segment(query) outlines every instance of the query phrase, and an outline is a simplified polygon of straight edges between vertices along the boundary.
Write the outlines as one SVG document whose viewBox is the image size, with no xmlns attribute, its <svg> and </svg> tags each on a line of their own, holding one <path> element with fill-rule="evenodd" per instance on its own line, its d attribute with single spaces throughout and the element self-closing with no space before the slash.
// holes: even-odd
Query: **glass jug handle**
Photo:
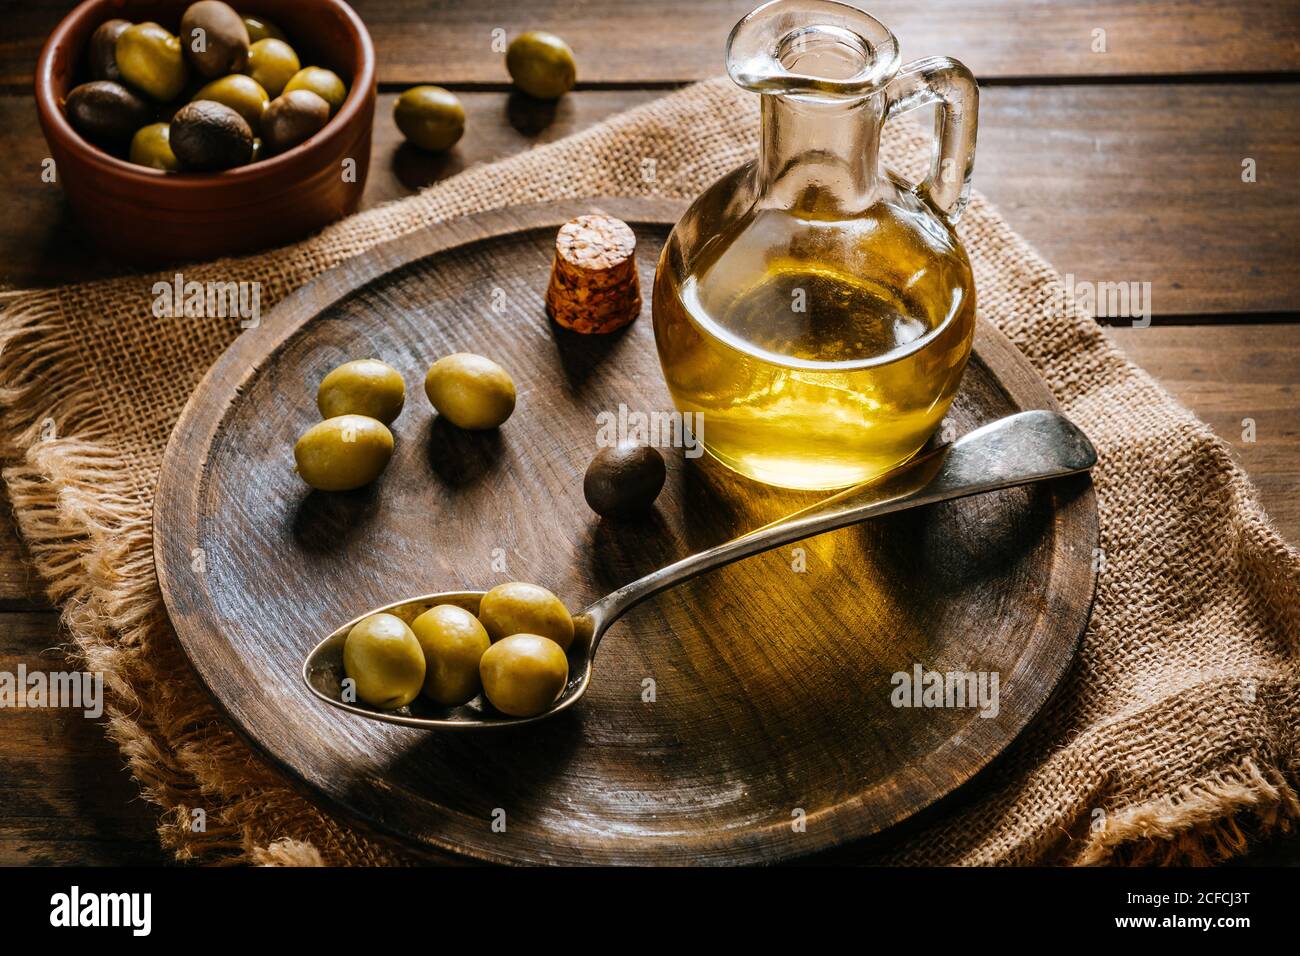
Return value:
<svg viewBox="0 0 1300 956">
<path fill-rule="evenodd" d="M 971 71 L 957 60 L 945 57 L 928 57 L 905 64 L 886 88 L 886 119 L 931 104 L 937 104 L 934 141 L 930 171 L 926 179 L 914 190 L 953 225 L 959 219 L 969 199 L 977 133 L 978 85 Z"/>
</svg>

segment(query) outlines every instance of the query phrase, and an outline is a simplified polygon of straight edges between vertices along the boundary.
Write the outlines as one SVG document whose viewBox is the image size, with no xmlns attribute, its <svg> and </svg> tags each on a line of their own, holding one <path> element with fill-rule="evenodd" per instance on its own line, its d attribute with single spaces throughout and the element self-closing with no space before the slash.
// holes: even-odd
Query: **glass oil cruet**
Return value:
<svg viewBox="0 0 1300 956">
<path fill-rule="evenodd" d="M 897 40 L 883 24 L 853 6 L 828 0 L 772 0 L 738 22 L 727 43 L 727 70 L 738 86 L 760 94 L 762 127 L 759 156 L 708 187 L 676 225 L 658 262 L 653 305 L 656 342 L 668 387 L 680 412 L 703 413 L 702 443 L 714 457 L 743 475 L 780 487 L 835 489 L 867 480 L 915 455 L 941 421 L 958 387 L 970 351 L 975 321 L 975 293 L 970 263 L 953 227 L 967 202 L 975 147 L 978 93 L 972 73 L 952 58 L 926 58 L 901 67 Z M 916 186 L 878 167 L 881 126 L 891 116 L 932 103 L 937 109 L 930 175 Z"/>
</svg>

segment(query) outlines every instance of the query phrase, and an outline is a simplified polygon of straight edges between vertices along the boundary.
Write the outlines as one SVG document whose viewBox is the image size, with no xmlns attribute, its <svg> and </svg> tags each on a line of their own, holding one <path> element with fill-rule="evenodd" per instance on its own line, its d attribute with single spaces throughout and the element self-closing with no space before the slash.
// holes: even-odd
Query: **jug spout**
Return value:
<svg viewBox="0 0 1300 956">
<path fill-rule="evenodd" d="M 880 91 L 897 73 L 900 63 L 899 45 L 891 31 L 876 19 L 853 6 L 833 0 L 770 0 L 739 21 L 728 38 L 726 54 L 727 71 L 732 80 L 745 89 L 764 94 L 790 94 L 825 100 L 857 100 Z"/>
</svg>

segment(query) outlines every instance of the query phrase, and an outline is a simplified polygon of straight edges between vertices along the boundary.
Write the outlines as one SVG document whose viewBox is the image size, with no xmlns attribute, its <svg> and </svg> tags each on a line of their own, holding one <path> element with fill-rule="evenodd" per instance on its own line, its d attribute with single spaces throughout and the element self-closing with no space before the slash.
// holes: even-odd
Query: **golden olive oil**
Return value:
<svg viewBox="0 0 1300 956">
<path fill-rule="evenodd" d="M 680 412 L 703 412 L 703 447 L 728 467 L 765 483 L 797 489 L 832 489 L 865 481 L 914 456 L 939 424 L 955 393 L 971 347 L 975 310 L 970 265 L 951 231 L 904 205 L 879 202 L 857 219 L 826 222 L 799 218 L 785 210 L 755 208 L 706 242 L 685 273 L 680 275 L 666 246 L 653 294 L 656 342 L 669 389 Z"/>
</svg>

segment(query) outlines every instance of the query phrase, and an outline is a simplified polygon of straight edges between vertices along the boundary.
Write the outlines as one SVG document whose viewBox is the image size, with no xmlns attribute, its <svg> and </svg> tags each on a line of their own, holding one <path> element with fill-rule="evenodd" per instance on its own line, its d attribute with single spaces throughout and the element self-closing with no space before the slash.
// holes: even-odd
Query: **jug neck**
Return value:
<svg viewBox="0 0 1300 956">
<path fill-rule="evenodd" d="M 762 143 L 758 169 L 759 205 L 786 209 L 810 218 L 843 218 L 862 211 L 874 201 L 881 182 L 878 172 L 878 148 L 885 107 L 884 89 L 898 71 L 900 60 L 897 40 L 883 24 L 854 6 L 834 0 L 769 0 L 738 21 L 727 40 L 727 72 L 740 87 L 762 95 Z"/>
<path fill-rule="evenodd" d="M 762 129 L 758 169 L 759 207 L 781 209 L 807 219 L 834 219 L 850 217 L 868 208 L 876 200 L 879 187 L 879 143 L 884 114 L 884 94 L 876 92 L 858 99 L 846 100 L 773 93 L 762 95 Z"/>
</svg>

